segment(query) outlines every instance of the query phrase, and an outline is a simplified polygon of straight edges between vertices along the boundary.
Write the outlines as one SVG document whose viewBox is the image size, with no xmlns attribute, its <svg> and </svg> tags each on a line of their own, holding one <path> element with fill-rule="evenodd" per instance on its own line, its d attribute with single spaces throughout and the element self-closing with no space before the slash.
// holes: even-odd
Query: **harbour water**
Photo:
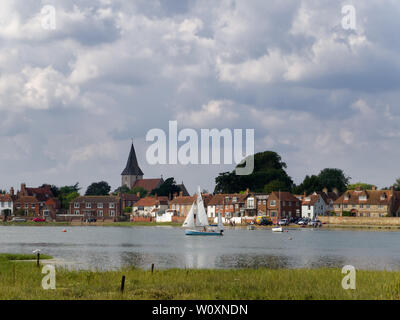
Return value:
<svg viewBox="0 0 400 320">
<path fill-rule="evenodd" d="M 349 230 L 297 229 L 282 233 L 274 233 L 267 229 L 259 229 L 251 231 L 246 229 L 228 229 L 223 237 L 187 237 L 181 228 L 171 227 L 67 227 L 67 232 L 62 232 L 62 227 L 0 226 L 0 252 L 21 253 L 30 253 L 36 249 L 40 249 L 42 253 L 51 255 L 60 261 L 64 261 L 68 267 L 84 269 L 114 269 L 126 266 L 131 266 L 148 269 L 154 263 L 157 268 L 256 268 L 260 267 L 277 268 L 297 268 L 342 267 L 349 264 L 359 269 L 384 270 L 400 270 L 400 232 L 366 231 Z"/>
</svg>

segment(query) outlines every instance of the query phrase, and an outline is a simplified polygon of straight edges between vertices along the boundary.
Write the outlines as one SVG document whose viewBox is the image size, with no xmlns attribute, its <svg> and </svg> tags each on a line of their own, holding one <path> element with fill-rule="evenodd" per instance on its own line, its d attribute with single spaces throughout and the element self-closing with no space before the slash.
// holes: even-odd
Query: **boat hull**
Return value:
<svg viewBox="0 0 400 320">
<path fill-rule="evenodd" d="M 223 235 L 219 232 L 202 231 L 192 230 L 185 230 L 185 234 L 189 236 L 221 236 Z"/>
</svg>

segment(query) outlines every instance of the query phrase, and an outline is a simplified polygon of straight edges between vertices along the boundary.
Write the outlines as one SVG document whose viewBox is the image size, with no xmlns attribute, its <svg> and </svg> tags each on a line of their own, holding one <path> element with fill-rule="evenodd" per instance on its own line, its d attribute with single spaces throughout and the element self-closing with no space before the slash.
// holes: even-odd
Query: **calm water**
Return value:
<svg viewBox="0 0 400 320">
<path fill-rule="evenodd" d="M 291 230 L 287 233 L 273 233 L 269 230 L 226 229 L 224 237 L 186 237 L 182 229 L 171 227 L 68 227 L 66 233 L 61 232 L 62 227 L 20 227 L 0 227 L 0 252 L 27 253 L 40 248 L 42 253 L 49 254 L 75 268 L 111 269 L 123 266 L 134 266 L 148 269 L 153 262 L 157 268 L 251 268 L 262 267 L 277 268 L 342 267 L 348 263 L 360 269 L 377 269 L 400 270 L 400 232 L 349 231 L 314 229 L 301 229 Z"/>
</svg>

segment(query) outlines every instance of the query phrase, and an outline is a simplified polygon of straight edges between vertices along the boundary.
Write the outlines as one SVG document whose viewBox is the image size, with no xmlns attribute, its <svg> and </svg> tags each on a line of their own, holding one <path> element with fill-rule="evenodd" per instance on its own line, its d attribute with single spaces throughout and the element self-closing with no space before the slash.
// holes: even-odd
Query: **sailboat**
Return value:
<svg viewBox="0 0 400 320">
<path fill-rule="evenodd" d="M 207 215 L 205 210 L 201 192 L 199 186 L 196 200 L 193 204 L 182 226 L 184 228 L 186 228 L 185 233 L 186 235 L 203 236 L 222 236 L 224 229 L 220 213 L 218 213 L 218 223 L 217 228 L 213 228 L 209 225 Z"/>
</svg>

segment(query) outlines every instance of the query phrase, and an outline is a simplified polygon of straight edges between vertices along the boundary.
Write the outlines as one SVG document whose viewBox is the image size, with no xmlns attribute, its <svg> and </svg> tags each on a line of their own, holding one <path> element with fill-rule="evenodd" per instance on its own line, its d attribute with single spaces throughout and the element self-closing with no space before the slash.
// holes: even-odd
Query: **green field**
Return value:
<svg viewBox="0 0 400 320">
<path fill-rule="evenodd" d="M 14 260 L 36 259 L 34 255 L 22 255 L 0 254 L 0 299 L 148 299 L 152 300 L 163 299 L 302 299 L 399 299 L 400 289 L 400 272 L 372 271 L 357 271 L 356 282 L 356 290 L 344 290 L 341 286 L 343 275 L 340 269 L 286 269 L 280 270 L 258 269 L 224 270 L 201 270 L 183 269 L 155 270 L 153 274 L 150 270 L 132 269 L 102 272 L 94 271 L 69 271 L 63 268 L 56 268 L 56 290 L 44 290 L 41 286 L 42 279 L 45 275 L 41 273 L 42 268 L 36 266 L 36 262 L 23 262 Z M 126 276 L 125 290 L 123 294 L 119 291 L 122 275 Z M 51 258 L 46 255 L 41 258 Z"/>
</svg>

